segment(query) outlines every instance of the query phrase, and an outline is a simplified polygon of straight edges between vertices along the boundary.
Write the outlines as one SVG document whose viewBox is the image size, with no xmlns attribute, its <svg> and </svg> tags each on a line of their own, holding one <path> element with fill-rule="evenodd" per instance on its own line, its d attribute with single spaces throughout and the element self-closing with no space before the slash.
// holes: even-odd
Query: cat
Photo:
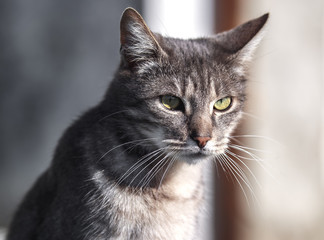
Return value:
<svg viewBox="0 0 324 240">
<path fill-rule="evenodd" d="M 204 197 L 202 171 L 206 162 L 215 160 L 227 150 L 230 135 L 240 119 L 245 99 L 246 69 L 255 48 L 261 38 L 260 30 L 268 19 L 268 13 L 233 29 L 210 37 L 185 40 L 163 36 L 150 30 L 139 13 L 130 7 L 123 12 L 120 24 L 121 61 L 114 77 L 102 101 L 96 106 L 88 111 L 68 128 L 60 139 L 50 166 L 38 179 L 21 204 L 12 221 L 7 238 L 9 240 L 32 240 L 85 239 L 89 240 L 114 239 L 141 239 L 145 240 L 160 239 L 197 239 L 197 223 Z"/>
</svg>

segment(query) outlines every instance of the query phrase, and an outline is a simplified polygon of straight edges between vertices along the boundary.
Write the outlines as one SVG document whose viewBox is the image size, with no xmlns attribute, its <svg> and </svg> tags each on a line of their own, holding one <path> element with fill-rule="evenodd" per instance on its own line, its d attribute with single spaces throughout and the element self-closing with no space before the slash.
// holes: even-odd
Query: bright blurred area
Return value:
<svg viewBox="0 0 324 240">
<path fill-rule="evenodd" d="M 236 182 L 235 199 L 228 207 L 235 210 L 225 213 L 231 216 L 226 229 L 217 229 L 221 231 L 233 231 L 220 240 L 324 240 L 324 234 L 324 0 L 318 0 L 135 0 L 120 1 L 96 0 L 91 1 L 37 0 L 2 0 L 0 4 L 0 67 L 0 227 L 6 227 L 23 195 L 43 170 L 48 166 L 56 143 L 65 128 L 82 112 L 100 100 L 118 64 L 119 36 L 119 21 L 122 10 L 131 5 L 142 13 L 150 28 L 166 35 L 186 38 L 209 35 L 217 30 L 224 30 L 266 13 L 270 13 L 263 41 L 255 55 L 249 75 L 248 102 L 241 127 L 236 134 L 236 143 L 249 153 L 237 152 L 243 156 L 243 168 L 251 182 L 249 186 L 243 186 L 246 196 Z M 217 209 L 221 207 L 216 204 L 216 224 L 222 223 L 222 216 L 217 216 Z M 208 234 L 203 239 L 216 239 Z M 217 192 L 216 197 L 224 197 L 221 192 Z"/>
<path fill-rule="evenodd" d="M 288 0 L 281 1 L 275 0 L 249 0 L 239 2 L 239 19 L 244 19 L 270 11 L 270 16 L 265 37 L 251 70 L 251 79 L 249 91 L 249 105 L 246 111 L 254 116 L 246 118 L 247 129 L 243 130 L 247 134 L 261 135 L 254 147 L 265 151 L 262 158 L 265 169 L 259 166 L 253 169 L 262 188 L 255 187 L 259 205 L 244 209 L 244 216 L 248 218 L 248 225 L 243 225 L 241 239 L 284 240 L 317 240 L 324 239 L 324 103 L 324 8 L 323 0 L 298 1 Z"/>
</svg>

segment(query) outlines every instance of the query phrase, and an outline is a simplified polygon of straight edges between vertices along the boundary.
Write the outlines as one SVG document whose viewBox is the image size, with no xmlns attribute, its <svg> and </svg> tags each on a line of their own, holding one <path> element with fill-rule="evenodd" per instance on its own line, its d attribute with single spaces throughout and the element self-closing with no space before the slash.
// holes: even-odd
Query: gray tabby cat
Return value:
<svg viewBox="0 0 324 240">
<path fill-rule="evenodd" d="M 7 240 L 32 240 L 85 239 L 89 240 L 126 239 L 141 239 L 145 240 L 160 239 L 168 240 L 173 239 L 196 239 L 197 221 L 203 199 L 202 169 L 204 162 L 214 160 L 226 150 L 230 134 L 238 123 L 245 99 L 245 76 L 246 64 L 260 38 L 257 34 L 267 20 L 268 14 L 228 31 L 211 37 L 185 40 L 166 37 L 151 32 L 140 15 L 133 9 L 128 8 L 123 14 L 121 21 L 121 63 L 103 100 L 95 107 L 87 112 L 68 129 L 59 142 L 51 165 L 28 193 L 17 212 L 10 228 Z"/>
</svg>

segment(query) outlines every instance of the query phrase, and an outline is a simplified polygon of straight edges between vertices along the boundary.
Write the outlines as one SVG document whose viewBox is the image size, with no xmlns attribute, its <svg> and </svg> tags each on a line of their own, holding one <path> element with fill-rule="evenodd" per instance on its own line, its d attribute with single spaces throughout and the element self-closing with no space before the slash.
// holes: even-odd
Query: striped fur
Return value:
<svg viewBox="0 0 324 240">
<path fill-rule="evenodd" d="M 58 144 L 51 166 L 39 179 L 27 195 L 17 212 L 9 230 L 8 240 L 18 240 L 44 239 L 48 240 L 69 239 L 99 240 L 116 239 L 165 240 L 200 239 L 196 232 L 199 213 L 204 199 L 202 173 L 203 166 L 206 162 L 214 159 L 226 150 L 230 135 L 240 119 L 245 98 L 245 65 L 258 38 L 254 38 L 267 19 L 267 15 L 251 21 L 232 30 L 212 37 L 186 40 L 165 37 L 151 32 L 140 15 L 134 9 L 127 9 L 124 13 L 121 22 L 121 64 L 103 100 L 95 107 L 87 112 L 66 131 Z M 163 95 L 171 95 L 181 99 L 182 108 L 178 110 L 170 110 L 160 102 Z M 215 102 L 225 97 L 231 97 L 232 103 L 228 111 L 216 111 L 213 106 Z M 204 146 L 197 141 L 201 136 L 208 140 Z"/>
</svg>

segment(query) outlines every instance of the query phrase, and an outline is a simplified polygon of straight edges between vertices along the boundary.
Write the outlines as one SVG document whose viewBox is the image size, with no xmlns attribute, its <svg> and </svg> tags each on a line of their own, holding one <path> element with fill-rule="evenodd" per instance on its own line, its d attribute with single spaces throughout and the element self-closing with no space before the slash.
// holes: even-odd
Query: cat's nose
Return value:
<svg viewBox="0 0 324 240">
<path fill-rule="evenodd" d="M 201 149 L 205 147 L 208 141 L 212 139 L 209 137 L 194 137 L 193 139 L 196 141 L 198 145 Z"/>
</svg>

